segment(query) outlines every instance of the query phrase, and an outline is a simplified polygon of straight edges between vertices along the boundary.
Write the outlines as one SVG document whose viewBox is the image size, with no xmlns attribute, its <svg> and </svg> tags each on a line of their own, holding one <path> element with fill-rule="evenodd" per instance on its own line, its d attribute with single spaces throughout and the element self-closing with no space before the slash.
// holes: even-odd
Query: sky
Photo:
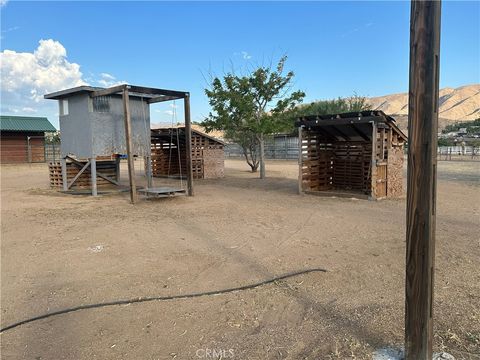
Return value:
<svg viewBox="0 0 480 360">
<path fill-rule="evenodd" d="M 58 128 L 58 107 L 54 100 L 43 100 L 43 94 L 83 84 L 106 86 L 125 83 L 191 92 L 192 121 L 200 121 L 208 115 L 210 108 L 204 90 L 211 75 L 220 76 L 232 70 L 238 73 L 277 61 L 285 53 L 288 57 L 286 68 L 295 72 L 295 89 L 303 90 L 306 94 L 305 102 L 349 96 L 355 93 L 364 96 L 378 96 L 408 91 L 409 39 L 410 3 L 406 1 L 268 2 L 117 2 L 15 1 L 0 0 L 1 22 L 1 114 L 45 116 Z M 480 2 L 443 1 L 442 20 L 440 74 L 440 87 L 455 87 L 480 82 Z M 163 103 L 151 106 L 151 123 L 183 122 L 182 104 Z"/>
</svg>

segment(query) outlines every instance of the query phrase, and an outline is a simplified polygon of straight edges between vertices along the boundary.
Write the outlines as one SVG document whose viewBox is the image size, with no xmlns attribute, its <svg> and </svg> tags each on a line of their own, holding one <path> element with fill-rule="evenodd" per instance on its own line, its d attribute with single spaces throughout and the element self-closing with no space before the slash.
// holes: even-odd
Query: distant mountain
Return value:
<svg viewBox="0 0 480 360">
<path fill-rule="evenodd" d="M 473 84 L 455 88 L 445 88 L 440 90 L 439 94 L 440 98 L 439 103 L 439 127 L 442 128 L 451 123 L 458 121 L 465 121 L 474 120 L 480 117 L 480 84 Z M 395 118 L 402 129 L 406 130 L 407 126 L 408 108 L 408 93 L 402 93 L 370 98 L 369 101 L 373 109 L 381 110 Z"/>
</svg>

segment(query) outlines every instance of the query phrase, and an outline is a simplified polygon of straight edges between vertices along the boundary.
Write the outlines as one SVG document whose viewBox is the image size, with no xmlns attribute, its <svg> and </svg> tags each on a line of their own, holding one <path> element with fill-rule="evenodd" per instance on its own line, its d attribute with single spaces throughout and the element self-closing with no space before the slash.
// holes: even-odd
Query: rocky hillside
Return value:
<svg viewBox="0 0 480 360">
<path fill-rule="evenodd" d="M 439 126 L 442 128 L 451 123 L 458 121 L 473 120 L 480 117 L 480 84 L 473 84 L 455 88 L 445 88 L 440 90 L 439 113 Z M 408 93 L 402 93 L 370 98 L 370 103 L 373 109 L 381 110 L 397 119 L 400 127 L 405 130 L 407 126 L 408 106 Z"/>
</svg>

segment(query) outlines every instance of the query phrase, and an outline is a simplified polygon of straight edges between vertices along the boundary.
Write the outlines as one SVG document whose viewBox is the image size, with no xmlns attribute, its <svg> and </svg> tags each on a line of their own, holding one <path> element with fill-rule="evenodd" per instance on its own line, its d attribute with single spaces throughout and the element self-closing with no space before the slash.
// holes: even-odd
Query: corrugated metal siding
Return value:
<svg viewBox="0 0 480 360">
<path fill-rule="evenodd" d="M 48 132 L 52 132 L 56 131 L 55 127 L 49 122 L 47 118 L 43 117 L 35 117 L 13 116 L 0 116 L 0 131 L 29 131 Z"/>
</svg>

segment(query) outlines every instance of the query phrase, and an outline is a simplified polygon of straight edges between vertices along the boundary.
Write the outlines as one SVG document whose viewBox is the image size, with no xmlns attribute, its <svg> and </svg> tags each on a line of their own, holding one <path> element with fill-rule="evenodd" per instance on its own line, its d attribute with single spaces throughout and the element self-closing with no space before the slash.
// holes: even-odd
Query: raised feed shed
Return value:
<svg viewBox="0 0 480 360">
<path fill-rule="evenodd" d="M 330 196 L 342 196 L 375 199 L 402 197 L 403 193 L 403 173 L 404 147 L 407 137 L 397 126 L 394 119 L 380 111 L 363 111 L 365 112 L 302 117 L 298 119 L 300 151 L 299 156 L 299 192 Z"/>
<path fill-rule="evenodd" d="M 172 177 L 184 176 L 186 167 L 185 131 L 185 127 L 173 127 L 168 128 L 151 129 L 151 139 L 152 151 L 151 156 L 153 176 L 157 177 L 174 176 Z M 224 178 L 224 142 L 195 129 L 191 129 L 191 147 L 192 173 L 194 179 L 201 179 Z"/>
<path fill-rule="evenodd" d="M 119 175 L 118 156 L 127 154 L 130 196 L 132 204 L 137 200 L 137 191 L 149 196 L 170 196 L 180 192 L 193 196 L 193 188 L 190 155 L 186 160 L 187 189 L 164 186 L 159 188 L 152 187 L 152 174 L 150 165 L 151 147 L 150 116 L 149 105 L 153 103 L 183 99 L 185 119 L 185 146 L 189 151 L 191 142 L 190 119 L 190 94 L 186 92 L 123 84 L 109 88 L 103 88 L 84 86 L 68 89 L 45 95 L 45 99 L 57 100 L 59 105 L 59 119 L 61 135 L 61 164 L 51 164 L 50 171 L 52 185 L 56 186 L 61 182 L 63 190 L 67 191 L 77 184 L 91 189 L 92 195 L 97 195 L 97 186 L 104 181 L 119 186 Z M 134 157 L 143 157 L 147 165 L 145 170 L 146 186 L 137 190 L 135 176 Z"/>
</svg>

